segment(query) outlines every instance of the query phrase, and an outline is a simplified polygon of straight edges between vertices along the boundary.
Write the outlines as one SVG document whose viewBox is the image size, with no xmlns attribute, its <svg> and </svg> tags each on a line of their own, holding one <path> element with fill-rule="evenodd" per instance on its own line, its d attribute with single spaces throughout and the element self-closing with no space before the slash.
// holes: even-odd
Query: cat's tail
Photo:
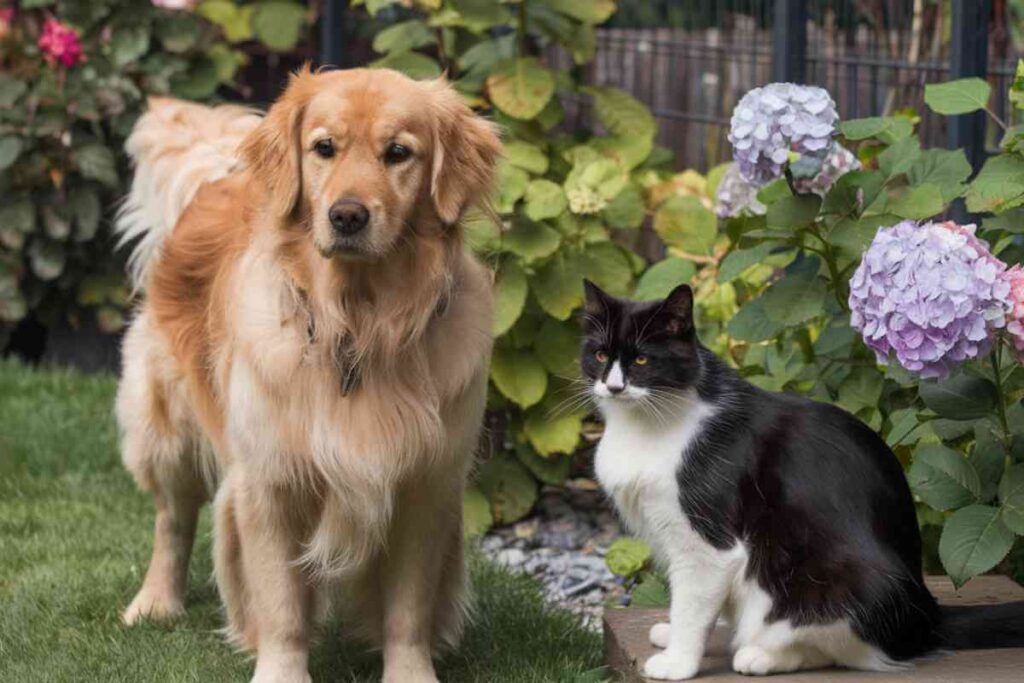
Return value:
<svg viewBox="0 0 1024 683">
<path fill-rule="evenodd" d="M 1024 647 L 1024 601 L 1000 604 L 967 606 L 941 606 L 940 613 L 939 634 L 942 647 L 955 650 Z"/>
</svg>

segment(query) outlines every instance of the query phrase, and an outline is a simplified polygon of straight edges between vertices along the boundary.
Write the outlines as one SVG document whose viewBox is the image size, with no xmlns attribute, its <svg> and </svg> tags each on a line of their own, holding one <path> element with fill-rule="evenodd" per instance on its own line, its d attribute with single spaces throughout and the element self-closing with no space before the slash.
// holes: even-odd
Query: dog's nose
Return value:
<svg viewBox="0 0 1024 683">
<path fill-rule="evenodd" d="M 346 236 L 354 235 L 365 228 L 369 220 L 369 211 L 364 205 L 354 200 L 341 200 L 334 203 L 329 210 L 329 220 L 336 231 Z"/>
</svg>

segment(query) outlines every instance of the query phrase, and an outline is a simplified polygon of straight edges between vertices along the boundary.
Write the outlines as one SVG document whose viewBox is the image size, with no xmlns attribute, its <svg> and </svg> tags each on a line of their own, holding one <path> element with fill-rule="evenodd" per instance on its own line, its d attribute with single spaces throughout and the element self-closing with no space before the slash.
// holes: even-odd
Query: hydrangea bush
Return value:
<svg viewBox="0 0 1024 683">
<path fill-rule="evenodd" d="M 1000 565 L 1007 556 L 1021 558 L 1024 511 L 1024 266 L 1024 127 L 1006 129 L 1002 153 L 989 159 L 976 178 L 962 150 L 921 149 L 914 113 L 839 122 L 818 90 L 784 84 L 757 89 L 742 99 L 732 119 L 733 163 L 711 171 L 708 181 L 720 220 L 713 260 L 698 262 L 694 278 L 702 339 L 736 366 L 750 381 L 766 389 L 800 392 L 841 405 L 880 433 L 906 468 L 922 527 L 927 571 L 946 571 L 957 585 Z M 985 81 L 970 79 L 926 87 L 926 104 L 938 114 L 958 115 L 983 108 L 992 95 Z M 647 555 L 632 544 L 608 554 L 618 572 L 638 572 L 643 581 L 634 595 L 642 605 L 665 599 L 663 585 L 647 572 Z M 977 216 L 977 226 L 949 221 L 950 206 L 960 200 Z M 793 108 L 817 102 L 797 132 L 792 126 Z M 1024 65 L 1009 98 L 1017 107 L 1024 103 Z M 1013 560 L 1017 578 L 1024 576 L 1019 559 Z"/>
</svg>

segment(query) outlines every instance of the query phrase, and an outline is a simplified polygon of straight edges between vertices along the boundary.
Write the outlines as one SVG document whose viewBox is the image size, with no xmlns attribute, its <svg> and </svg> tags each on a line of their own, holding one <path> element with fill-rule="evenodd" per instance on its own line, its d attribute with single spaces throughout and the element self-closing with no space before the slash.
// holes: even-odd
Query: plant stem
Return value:
<svg viewBox="0 0 1024 683">
<path fill-rule="evenodd" d="M 1005 453 L 1005 463 L 1007 467 L 1012 463 L 1012 435 L 1009 428 L 1006 407 L 1006 399 L 1002 381 L 1001 370 L 1003 340 L 1000 335 L 997 340 L 991 356 L 994 380 L 997 392 L 997 414 L 1001 430 L 1001 439 Z"/>
<path fill-rule="evenodd" d="M 518 7 L 517 26 L 517 48 L 519 57 L 524 58 L 528 56 L 527 8 L 527 0 L 521 0 Z"/>
<path fill-rule="evenodd" d="M 1003 131 L 1006 131 L 1008 128 L 1007 124 L 993 111 L 989 108 L 985 106 L 984 110 L 992 119 L 995 123 L 1001 127 Z"/>
<path fill-rule="evenodd" d="M 808 233 L 814 236 L 821 242 L 823 246 L 822 250 L 811 250 L 821 254 L 827 265 L 832 283 L 835 296 L 841 308 L 845 311 L 849 311 L 847 296 L 844 289 L 835 254 L 831 244 L 820 234 L 816 226 L 808 227 Z"/>
</svg>

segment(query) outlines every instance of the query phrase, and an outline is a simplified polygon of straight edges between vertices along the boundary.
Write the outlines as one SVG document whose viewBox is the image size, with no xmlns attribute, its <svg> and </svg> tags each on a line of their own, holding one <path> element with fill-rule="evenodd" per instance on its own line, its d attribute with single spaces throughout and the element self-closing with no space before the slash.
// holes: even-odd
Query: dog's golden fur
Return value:
<svg viewBox="0 0 1024 683">
<path fill-rule="evenodd" d="M 128 143 L 139 173 L 120 227 L 148 245 L 133 265 L 145 298 L 127 336 L 117 405 L 125 462 L 142 488 L 153 494 L 157 510 L 154 551 L 143 586 L 123 616 L 128 623 L 182 613 L 187 567 L 199 507 L 215 489 L 215 569 L 232 640 L 257 654 L 255 680 L 307 680 L 306 659 L 312 624 L 331 602 L 354 632 L 383 647 L 386 681 L 436 681 L 430 654 L 460 635 L 466 604 L 461 521 L 462 492 L 482 418 L 490 346 L 491 286 L 489 273 L 463 249 L 458 222 L 468 206 L 487 195 L 501 146 L 492 126 L 473 114 L 445 82 L 416 82 L 389 71 L 353 70 L 314 74 L 302 69 L 262 120 L 241 109 L 208 109 L 171 100 L 154 100 Z M 357 247 L 339 246 L 328 218 L 329 207 L 339 199 L 360 201 L 372 216 Z M 184 206 L 170 227 L 146 223 L 149 208 Z M 389 164 L 381 155 L 395 141 L 412 151 L 411 159 Z M 316 153 L 317 143 L 327 138 L 337 150 L 330 159 Z"/>
</svg>

